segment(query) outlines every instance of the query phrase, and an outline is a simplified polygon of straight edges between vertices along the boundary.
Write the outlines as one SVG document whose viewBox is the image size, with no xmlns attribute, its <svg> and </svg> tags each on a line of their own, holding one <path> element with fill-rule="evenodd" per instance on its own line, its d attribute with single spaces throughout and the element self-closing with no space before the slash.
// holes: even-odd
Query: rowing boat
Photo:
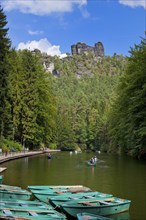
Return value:
<svg viewBox="0 0 146 220">
<path fill-rule="evenodd" d="M 92 163 L 89 161 L 87 162 L 88 166 L 96 166 L 97 163 L 95 162 Z"/>
<path fill-rule="evenodd" d="M 33 190 L 51 190 L 49 189 L 54 190 L 71 190 L 76 189 L 80 190 L 78 189 L 82 189 L 84 188 L 89 189 L 89 188 L 82 185 L 31 185 L 33 186 L 28 186 L 28 189 Z"/>
<path fill-rule="evenodd" d="M 29 210 L 20 210 L 8 209 L 9 208 L 0 210 L 0 215 L 1 219 L 2 217 L 6 219 L 11 219 L 12 216 L 14 220 L 15 219 L 21 219 L 21 218 L 23 219 L 27 218 L 25 219 L 29 219 L 46 220 L 44 219 L 49 220 L 65 220 L 66 218 L 66 216 L 54 210 L 47 210 L 39 211 L 41 210 L 36 211 L 35 209 L 35 211 L 31 210 L 27 211 Z"/>
<path fill-rule="evenodd" d="M 0 189 L 0 198 L 3 199 L 20 199 L 29 200 L 32 194 L 26 190 L 18 189 L 12 189 L 14 190 L 6 189 Z"/>
<path fill-rule="evenodd" d="M 129 200 L 112 197 L 111 200 L 106 201 L 106 198 L 105 200 L 91 201 L 87 201 L 89 202 L 84 201 L 76 203 L 75 201 L 71 203 L 65 203 L 60 205 L 61 210 L 66 214 L 75 218 L 78 213 L 84 213 L 84 212 L 93 214 L 98 215 L 105 216 L 114 214 L 122 212 L 129 210 L 130 205 L 131 201 Z"/>
<path fill-rule="evenodd" d="M 85 188 L 85 189 L 80 188 L 82 189 L 64 190 L 50 190 L 52 189 L 48 190 L 32 190 L 31 188 L 31 191 L 35 197 L 41 201 L 48 203 L 49 199 L 52 197 L 62 195 L 66 195 L 64 196 L 71 195 L 75 195 L 80 193 L 84 193 L 82 192 L 87 193 L 92 191 L 90 190 Z"/>
<path fill-rule="evenodd" d="M 77 215 L 77 219 L 80 220 L 111 220 L 113 219 L 109 218 L 102 216 L 92 214 L 88 213 L 78 213 Z"/>
<path fill-rule="evenodd" d="M 13 186 L 4 184 L 0 184 L 0 190 L 21 190 L 22 188 L 17 186 Z"/>
<path fill-rule="evenodd" d="M 1 200 L 0 203 L 0 210 L 4 209 L 8 209 L 6 208 L 11 209 L 9 208 L 16 210 L 34 210 L 32 211 L 36 210 L 40 210 L 44 209 L 51 210 L 54 208 L 52 206 L 38 201 L 33 201 L 17 200 Z"/>
<path fill-rule="evenodd" d="M 114 195 L 110 194 L 107 194 L 99 192 L 91 192 L 89 193 L 81 193 L 74 195 L 66 195 L 68 196 L 63 195 L 51 197 L 49 200 L 50 204 L 54 206 L 55 207 L 59 207 L 61 203 L 72 202 L 80 202 L 86 200 L 86 201 L 101 200 L 105 200 L 106 198 L 110 198 Z"/>
</svg>

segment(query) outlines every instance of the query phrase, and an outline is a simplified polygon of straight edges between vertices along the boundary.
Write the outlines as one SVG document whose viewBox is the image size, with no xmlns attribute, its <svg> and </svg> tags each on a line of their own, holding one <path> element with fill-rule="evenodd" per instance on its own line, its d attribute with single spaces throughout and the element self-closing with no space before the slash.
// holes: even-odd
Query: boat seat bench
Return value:
<svg viewBox="0 0 146 220">
<path fill-rule="evenodd" d="M 32 216 L 37 216 L 39 215 L 35 212 L 31 211 L 29 211 L 29 214 Z"/>
<path fill-rule="evenodd" d="M 91 206 L 95 206 L 97 205 L 89 202 L 81 202 L 81 204 Z"/>
<path fill-rule="evenodd" d="M 102 204 L 109 205 L 111 203 L 104 201 L 98 201 Z"/>
<path fill-rule="evenodd" d="M 9 215 L 13 215 L 13 213 L 9 210 L 4 210 L 6 209 L 3 210 L 4 214 Z"/>
</svg>

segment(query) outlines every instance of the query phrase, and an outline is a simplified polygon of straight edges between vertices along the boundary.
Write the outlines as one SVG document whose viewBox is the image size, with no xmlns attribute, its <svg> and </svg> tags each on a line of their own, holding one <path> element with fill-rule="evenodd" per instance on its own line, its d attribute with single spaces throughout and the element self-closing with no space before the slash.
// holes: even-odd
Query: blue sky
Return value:
<svg viewBox="0 0 146 220">
<path fill-rule="evenodd" d="M 9 30 L 9 36 L 12 42 L 12 46 L 18 49 L 22 49 L 26 48 L 32 50 L 36 48 L 51 55 L 60 55 L 62 56 L 67 52 L 71 53 L 71 45 L 79 42 L 83 42 L 93 47 L 96 42 L 100 41 L 103 43 L 105 50 L 105 55 L 113 55 L 114 53 L 126 55 L 129 55 L 128 50 L 136 44 L 140 44 L 141 37 L 145 37 L 146 23 L 146 0 L 1 0 L 1 3 L 7 18 Z"/>
</svg>

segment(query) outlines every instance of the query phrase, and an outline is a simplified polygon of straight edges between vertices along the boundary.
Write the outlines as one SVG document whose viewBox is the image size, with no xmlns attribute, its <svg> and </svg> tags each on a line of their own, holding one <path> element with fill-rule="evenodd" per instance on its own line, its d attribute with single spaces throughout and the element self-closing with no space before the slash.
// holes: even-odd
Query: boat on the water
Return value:
<svg viewBox="0 0 146 220">
<path fill-rule="evenodd" d="M 88 188 L 89 190 L 89 188 L 82 185 L 31 185 L 33 186 L 28 186 L 28 189 L 33 190 L 51 190 L 49 189 L 56 190 L 66 190 L 64 189 L 68 190 L 71 189 L 69 190 L 77 189 Z"/>
<path fill-rule="evenodd" d="M 113 197 L 113 195 L 111 194 L 107 194 L 99 192 L 92 192 L 88 193 L 81 193 L 74 195 L 63 195 L 51 197 L 49 200 L 50 204 L 54 206 L 55 207 L 59 207 L 60 205 L 60 204 L 68 202 L 75 202 L 73 201 L 77 202 L 86 201 L 105 200 L 105 199 Z"/>
<path fill-rule="evenodd" d="M 53 190 L 54 189 L 39 190 L 30 189 L 31 192 L 35 194 L 46 194 L 50 195 L 57 194 L 57 195 L 67 193 L 76 193 L 87 192 L 91 192 L 91 189 L 90 189 L 86 187 L 81 187 L 83 188 L 77 188 L 63 189 L 64 188 L 59 189 L 55 189 Z"/>
<path fill-rule="evenodd" d="M 48 159 L 52 159 L 52 155 L 49 153 L 47 157 Z"/>
<path fill-rule="evenodd" d="M 95 162 L 88 161 L 88 163 L 87 161 L 88 166 L 96 166 L 97 164 L 96 160 Z"/>
<path fill-rule="evenodd" d="M 18 200 L 12 200 L 8 199 L 10 200 L 1 200 L 0 203 L 0 210 L 5 209 L 9 209 L 20 210 L 24 210 L 24 209 L 29 211 L 31 210 L 35 211 L 36 210 L 51 210 L 54 208 L 51 205 L 43 203 L 43 202 L 36 201 L 32 201 Z"/>
<path fill-rule="evenodd" d="M 22 190 L 22 188 L 18 186 L 13 186 L 4 184 L 0 184 L 0 190 Z"/>
<path fill-rule="evenodd" d="M 60 207 L 63 212 L 64 213 L 75 218 L 78 213 L 84 213 L 84 212 L 93 214 L 97 215 L 106 216 L 114 214 L 123 212 L 129 210 L 130 205 L 131 201 L 129 200 L 112 197 L 110 200 L 109 198 L 107 202 L 105 198 L 105 200 L 91 201 L 86 202 L 86 201 L 77 202 L 77 204 L 75 201 L 71 203 L 65 203 L 60 205 Z"/>
<path fill-rule="evenodd" d="M 89 213 L 78 213 L 77 216 L 77 220 L 111 220 L 113 219 L 109 218 L 102 216 L 96 215 Z"/>
<path fill-rule="evenodd" d="M 25 210 L 16 210 L 9 208 L 11 209 L 6 208 L 8 209 L 1 209 L 0 212 L 0 218 L 6 219 L 8 220 L 13 219 L 17 220 L 15 219 L 31 219 L 46 220 L 44 219 L 49 220 L 65 220 L 66 218 L 66 216 L 54 210 L 43 210 L 39 211 L 41 210 L 36 211 L 30 210 L 29 211 L 24 209 Z"/>
<path fill-rule="evenodd" d="M 58 186 L 56 189 L 56 187 L 52 189 L 51 187 L 47 189 L 42 190 L 44 189 L 37 190 L 33 188 L 33 189 L 30 187 L 28 187 L 29 189 L 37 199 L 41 200 L 40 201 L 48 203 L 50 198 L 55 196 L 62 195 L 68 195 L 77 194 L 82 192 L 83 193 L 87 192 L 91 192 L 91 189 L 87 187 L 80 186 L 74 187 L 76 186 L 72 187 L 73 186 L 69 187 L 63 187 L 65 186 L 61 187 L 60 185 L 60 189 Z"/>
<path fill-rule="evenodd" d="M 29 200 L 32 194 L 33 193 L 28 192 L 27 190 L 17 189 L 0 189 L 0 196 L 1 200 L 4 199 L 20 199 Z"/>
</svg>

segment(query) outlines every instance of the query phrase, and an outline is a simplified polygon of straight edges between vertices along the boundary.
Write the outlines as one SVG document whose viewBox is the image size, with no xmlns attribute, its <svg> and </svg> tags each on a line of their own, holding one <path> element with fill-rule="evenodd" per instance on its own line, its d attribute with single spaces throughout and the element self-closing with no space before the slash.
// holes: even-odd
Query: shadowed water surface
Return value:
<svg viewBox="0 0 146 220">
<path fill-rule="evenodd" d="M 118 220 L 146 220 L 146 162 L 136 160 L 130 157 L 124 156 L 119 156 L 103 154 L 97 155 L 98 159 L 96 167 L 89 167 L 86 162 L 94 155 L 91 153 L 80 153 L 76 154 L 74 153 L 70 155 L 69 152 L 61 152 L 53 154 L 53 158 L 50 160 L 47 159 L 47 155 L 43 155 L 20 159 L 19 159 L 5 163 L 1 166 L 8 168 L 4 173 L 4 182 L 5 184 L 22 186 L 20 187 L 25 188 L 29 185 L 82 185 L 90 187 L 93 190 L 112 194 L 117 197 L 128 199 L 132 201 L 129 213 L 123 213 L 119 215 L 113 217 L 113 219 Z"/>
</svg>

